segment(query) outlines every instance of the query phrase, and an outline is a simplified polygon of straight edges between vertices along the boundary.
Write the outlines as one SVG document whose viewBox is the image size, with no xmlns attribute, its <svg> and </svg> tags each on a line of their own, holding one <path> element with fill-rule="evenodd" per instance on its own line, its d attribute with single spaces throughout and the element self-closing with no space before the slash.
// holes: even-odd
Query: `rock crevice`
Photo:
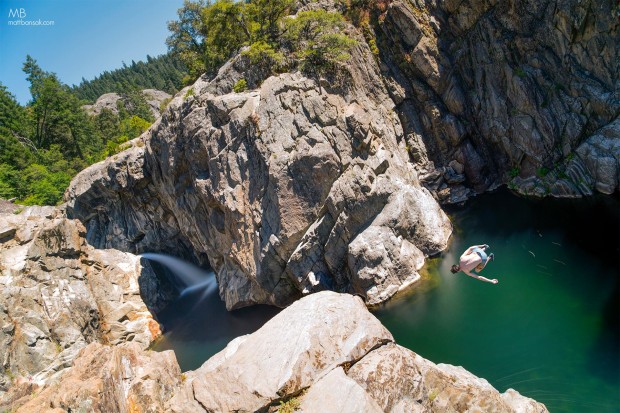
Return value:
<svg viewBox="0 0 620 413">
<path fill-rule="evenodd" d="M 192 86 L 193 96 L 177 95 L 160 120 L 127 151 L 91 167 L 76 177 L 67 192 L 68 214 L 85 222 L 89 242 L 100 248 L 115 248 L 136 253 L 144 251 L 167 251 L 200 263 L 210 263 L 217 275 L 220 293 L 229 309 L 260 303 L 286 306 L 304 294 L 327 289 L 360 294 L 371 304 L 380 303 L 419 278 L 417 272 L 426 257 L 445 249 L 452 225 L 427 190 L 421 187 L 404 147 L 402 128 L 367 45 L 361 43 L 352 54 L 355 61 L 363 62 L 344 70 L 341 81 L 327 87 L 297 73 L 267 77 L 257 89 L 237 94 L 230 90 L 231 79 L 247 73 L 249 62 L 242 54 L 224 66 L 213 80 L 201 79 Z M 377 235 L 385 242 L 379 255 L 367 242 Z"/>
</svg>

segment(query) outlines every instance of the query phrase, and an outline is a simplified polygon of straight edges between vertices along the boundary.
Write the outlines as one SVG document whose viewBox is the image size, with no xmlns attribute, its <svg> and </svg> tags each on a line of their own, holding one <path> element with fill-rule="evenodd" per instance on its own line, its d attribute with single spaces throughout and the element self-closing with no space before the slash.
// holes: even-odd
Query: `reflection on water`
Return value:
<svg viewBox="0 0 620 413">
<path fill-rule="evenodd" d="M 551 412 L 620 412 L 619 280 L 620 276 L 620 203 L 612 197 L 571 201 L 547 200 L 534 202 L 516 197 L 506 192 L 480 196 L 465 207 L 450 212 L 456 230 L 449 250 L 433 262 L 429 270 L 432 288 L 427 288 L 391 302 L 374 312 L 393 334 L 397 342 L 438 363 L 461 365 L 475 374 L 488 379 L 500 392 L 511 388 L 545 403 Z M 481 274 L 488 278 L 499 278 L 498 286 L 482 282 L 462 274 L 452 275 L 448 269 L 469 245 L 488 243 L 496 258 Z"/>
</svg>

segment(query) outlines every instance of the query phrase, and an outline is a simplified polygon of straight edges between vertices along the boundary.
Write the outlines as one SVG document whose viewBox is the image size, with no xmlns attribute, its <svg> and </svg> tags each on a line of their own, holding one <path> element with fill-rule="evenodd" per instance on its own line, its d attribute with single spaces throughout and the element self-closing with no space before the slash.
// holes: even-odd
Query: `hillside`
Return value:
<svg viewBox="0 0 620 413">
<path fill-rule="evenodd" d="M 187 71 L 183 63 L 177 58 L 169 54 L 165 54 L 157 57 L 148 56 L 146 61 L 131 62 L 128 66 L 124 63 L 122 68 L 104 72 L 91 80 L 82 79 L 81 84 L 72 86 L 71 91 L 79 98 L 92 104 L 101 96 L 108 93 L 126 93 L 133 90 L 152 89 L 163 91 L 173 95 L 183 87 L 183 79 Z"/>
</svg>

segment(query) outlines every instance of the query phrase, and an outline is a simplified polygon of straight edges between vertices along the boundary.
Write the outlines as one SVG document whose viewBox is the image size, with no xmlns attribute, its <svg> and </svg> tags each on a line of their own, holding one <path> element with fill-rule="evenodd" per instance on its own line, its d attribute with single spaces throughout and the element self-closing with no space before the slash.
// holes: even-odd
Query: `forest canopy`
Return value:
<svg viewBox="0 0 620 413">
<path fill-rule="evenodd" d="M 83 78 L 80 84 L 72 87 L 72 91 L 80 99 L 92 103 L 100 96 L 106 93 L 126 93 L 132 90 L 151 89 L 161 90 L 173 95 L 183 87 L 183 80 L 188 70 L 179 58 L 168 53 L 154 58 L 148 55 L 146 61 L 133 62 L 129 65 L 123 63 L 123 67 L 112 71 L 106 71 L 92 80 L 87 80 Z"/>
<path fill-rule="evenodd" d="M 0 198 L 14 199 L 23 204 L 54 205 L 61 201 L 64 192 L 74 175 L 86 167 L 119 151 L 123 143 L 138 136 L 148 128 L 154 119 L 141 92 L 129 86 L 121 93 L 130 104 L 118 108 L 118 113 L 105 109 L 99 115 L 91 116 L 82 107 L 86 102 L 78 97 L 73 89 L 61 82 L 55 74 L 43 70 L 31 56 L 27 56 L 22 68 L 30 85 L 31 101 L 22 107 L 4 85 L 0 85 Z"/>
</svg>

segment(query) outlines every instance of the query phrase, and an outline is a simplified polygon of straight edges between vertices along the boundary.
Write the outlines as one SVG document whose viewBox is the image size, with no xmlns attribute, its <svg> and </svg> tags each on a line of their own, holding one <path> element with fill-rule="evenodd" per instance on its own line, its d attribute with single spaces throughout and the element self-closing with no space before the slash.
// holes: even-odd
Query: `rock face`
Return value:
<svg viewBox="0 0 620 413">
<path fill-rule="evenodd" d="M 470 195 L 508 182 L 512 188 L 531 195 L 578 196 L 596 190 L 607 193 L 618 191 L 617 169 L 620 152 L 617 145 L 600 142 L 600 136 L 606 134 L 606 127 L 620 117 L 619 51 L 620 35 L 617 3 L 610 1 L 547 0 L 543 1 L 452 1 L 396 0 L 378 14 L 378 42 L 391 95 L 398 106 L 409 148 L 421 174 L 421 180 L 445 202 L 460 202 Z"/>
<path fill-rule="evenodd" d="M 139 258 L 130 254 L 112 250 L 95 250 L 85 242 L 85 230 L 81 223 L 65 218 L 60 210 L 50 207 L 29 207 L 18 214 L 0 214 L 4 235 L 0 241 L 0 349 L 2 368 L 0 372 L 0 408 L 13 403 L 27 391 L 57 379 L 64 369 L 70 366 L 77 353 L 90 343 L 99 342 L 114 345 L 130 341 L 145 349 L 160 333 L 159 325 L 148 310 L 157 310 L 165 300 L 168 289 L 149 268 L 141 266 Z M 145 304 L 140 294 L 140 289 L 153 292 Z"/>
<path fill-rule="evenodd" d="M 81 350 L 72 368 L 65 372 L 61 380 L 47 387 L 33 398 L 19 408 L 15 412 L 31 413 L 80 411 L 89 412 L 113 413 L 128 412 L 164 412 L 164 402 L 171 398 L 182 379 L 180 368 L 172 351 L 158 352 L 147 352 L 137 343 L 126 343 L 113 347 L 106 346 L 98 343 L 92 343 Z"/>
<path fill-rule="evenodd" d="M 126 104 L 122 96 L 116 93 L 107 93 L 100 96 L 93 105 L 84 105 L 83 107 L 90 115 L 98 115 L 105 109 L 110 111 L 115 114 L 119 114 L 118 104 Z M 153 117 L 156 119 L 161 115 L 160 109 L 162 102 L 171 100 L 172 96 L 165 92 L 153 89 L 143 89 L 142 93 L 148 104 Z"/>
<path fill-rule="evenodd" d="M 117 103 L 121 98 L 120 94 L 114 93 L 107 93 L 100 96 L 93 105 L 84 105 L 83 108 L 90 114 L 94 115 L 98 115 L 105 109 L 110 111 L 113 113 L 118 115 L 118 110 Z"/>
<path fill-rule="evenodd" d="M 391 335 L 367 309 L 360 297 L 324 291 L 303 298 L 284 310 L 253 334 L 237 338 L 197 370 L 181 374 L 173 352 L 147 352 L 138 342 L 122 343 L 112 347 L 93 342 L 80 350 L 71 367 L 63 371 L 59 379 L 38 390 L 31 384 L 22 390 L 21 398 L 6 406 L 18 412 L 62 412 L 66 411 L 117 412 L 238 412 L 275 411 L 281 403 L 299 406 L 302 412 L 493 412 L 546 413 L 547 408 L 511 389 L 502 395 L 485 381 L 459 367 L 435 364 L 394 343 Z"/>
<path fill-rule="evenodd" d="M 437 365 L 394 343 L 391 335 L 367 309 L 360 298 L 325 291 L 305 297 L 284 310 L 255 333 L 235 339 L 221 352 L 210 359 L 198 370 L 187 373 L 187 380 L 167 405 L 171 412 L 242 412 L 265 411 L 272 407 L 296 397 L 303 412 L 464 412 L 468 411 L 521 412 L 548 412 L 543 405 L 520 395 L 512 389 L 502 395 L 485 380 L 476 377 L 461 368 L 447 365 Z"/>
<path fill-rule="evenodd" d="M 322 84 L 298 74 L 283 74 L 265 79 L 257 89 L 242 93 L 232 93 L 232 87 L 252 66 L 243 54 L 222 68 L 217 77 L 209 81 L 202 79 L 192 86 L 193 95 L 182 91 L 171 103 L 165 114 L 140 140 L 144 143 L 84 171 L 74 179 L 66 194 L 69 215 L 79 219 L 87 226 L 89 243 L 100 248 L 117 248 L 128 252 L 165 251 L 203 263 L 208 261 L 216 272 L 221 295 L 229 309 L 257 303 L 285 306 L 303 294 L 326 289 L 359 293 L 371 304 L 386 300 L 399 289 L 417 280 L 425 257 L 445 249 L 452 225 L 427 190 L 421 187 L 406 151 L 402 128 L 370 52 L 363 42 L 353 53 L 353 64 L 340 74 L 340 80 Z"/>
</svg>

